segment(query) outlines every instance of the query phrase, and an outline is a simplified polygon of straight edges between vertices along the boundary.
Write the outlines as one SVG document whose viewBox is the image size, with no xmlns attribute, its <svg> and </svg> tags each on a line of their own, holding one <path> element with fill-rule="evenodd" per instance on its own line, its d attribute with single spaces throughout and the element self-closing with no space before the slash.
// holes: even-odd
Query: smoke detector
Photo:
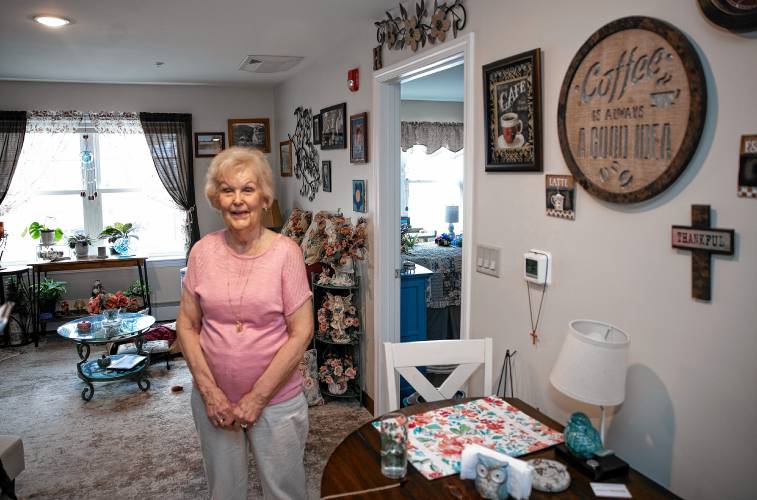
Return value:
<svg viewBox="0 0 757 500">
<path fill-rule="evenodd" d="M 244 58 L 239 67 L 239 70 L 246 71 L 253 73 L 276 73 L 286 71 L 296 66 L 304 57 L 292 56 L 251 55 L 249 55 Z"/>
</svg>

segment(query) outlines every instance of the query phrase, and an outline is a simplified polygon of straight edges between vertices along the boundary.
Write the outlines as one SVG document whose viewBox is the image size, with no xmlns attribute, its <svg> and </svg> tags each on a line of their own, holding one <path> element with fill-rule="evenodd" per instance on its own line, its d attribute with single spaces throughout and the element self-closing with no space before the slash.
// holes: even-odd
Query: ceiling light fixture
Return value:
<svg viewBox="0 0 757 500">
<path fill-rule="evenodd" d="M 55 16 L 39 15 L 41 16 L 36 16 L 32 19 L 37 23 L 53 28 L 58 28 L 70 24 L 71 20 L 61 17 Z"/>
</svg>

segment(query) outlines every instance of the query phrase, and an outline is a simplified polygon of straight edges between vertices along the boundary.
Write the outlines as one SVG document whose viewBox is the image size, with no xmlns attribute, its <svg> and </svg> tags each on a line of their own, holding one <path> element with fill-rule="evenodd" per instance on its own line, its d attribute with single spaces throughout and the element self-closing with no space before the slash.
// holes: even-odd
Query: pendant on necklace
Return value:
<svg viewBox="0 0 757 500">
<path fill-rule="evenodd" d="M 241 321 L 237 320 L 236 323 L 236 329 L 238 333 L 241 333 L 243 329 L 243 324 Z"/>
</svg>

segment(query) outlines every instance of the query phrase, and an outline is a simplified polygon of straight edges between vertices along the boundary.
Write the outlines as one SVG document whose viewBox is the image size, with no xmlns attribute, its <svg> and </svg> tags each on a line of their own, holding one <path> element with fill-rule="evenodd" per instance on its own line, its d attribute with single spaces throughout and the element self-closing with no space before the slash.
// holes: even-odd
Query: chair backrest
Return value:
<svg viewBox="0 0 757 500">
<path fill-rule="evenodd" d="M 471 340 L 448 340 L 399 343 L 384 343 L 386 363 L 389 411 L 399 409 L 398 387 L 395 369 L 427 402 L 450 399 L 480 365 L 484 365 L 484 380 L 483 395 L 492 395 L 492 338 Z M 430 365 L 458 365 L 439 388 L 433 386 L 429 381 L 416 367 Z"/>
</svg>

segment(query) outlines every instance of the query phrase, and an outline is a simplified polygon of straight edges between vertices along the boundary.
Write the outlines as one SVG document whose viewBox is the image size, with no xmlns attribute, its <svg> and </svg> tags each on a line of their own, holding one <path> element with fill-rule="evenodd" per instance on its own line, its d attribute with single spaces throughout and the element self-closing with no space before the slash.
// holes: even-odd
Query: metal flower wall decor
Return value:
<svg viewBox="0 0 757 500">
<path fill-rule="evenodd" d="M 394 17 L 390 11 L 386 11 L 386 19 L 375 22 L 377 29 L 377 40 L 380 45 L 386 44 L 389 50 L 401 50 L 408 44 L 414 52 L 420 47 L 425 47 L 427 42 L 432 44 L 444 42 L 451 27 L 453 38 L 456 38 L 458 31 L 464 29 L 466 22 L 466 11 L 461 0 L 441 3 L 435 0 L 431 12 L 427 9 L 425 0 L 420 0 L 415 6 L 415 15 L 410 16 L 403 5 L 399 3 L 400 16 Z"/>
<path fill-rule="evenodd" d="M 294 166 L 294 172 L 297 179 L 302 179 L 302 185 L 299 192 L 301 196 L 307 196 L 309 201 L 313 200 L 319 188 L 321 178 L 318 153 L 312 142 L 312 110 L 302 107 L 298 107 L 294 113 L 297 118 L 297 123 L 294 135 L 288 134 L 289 139 L 291 140 L 295 150 L 296 160 Z"/>
</svg>

